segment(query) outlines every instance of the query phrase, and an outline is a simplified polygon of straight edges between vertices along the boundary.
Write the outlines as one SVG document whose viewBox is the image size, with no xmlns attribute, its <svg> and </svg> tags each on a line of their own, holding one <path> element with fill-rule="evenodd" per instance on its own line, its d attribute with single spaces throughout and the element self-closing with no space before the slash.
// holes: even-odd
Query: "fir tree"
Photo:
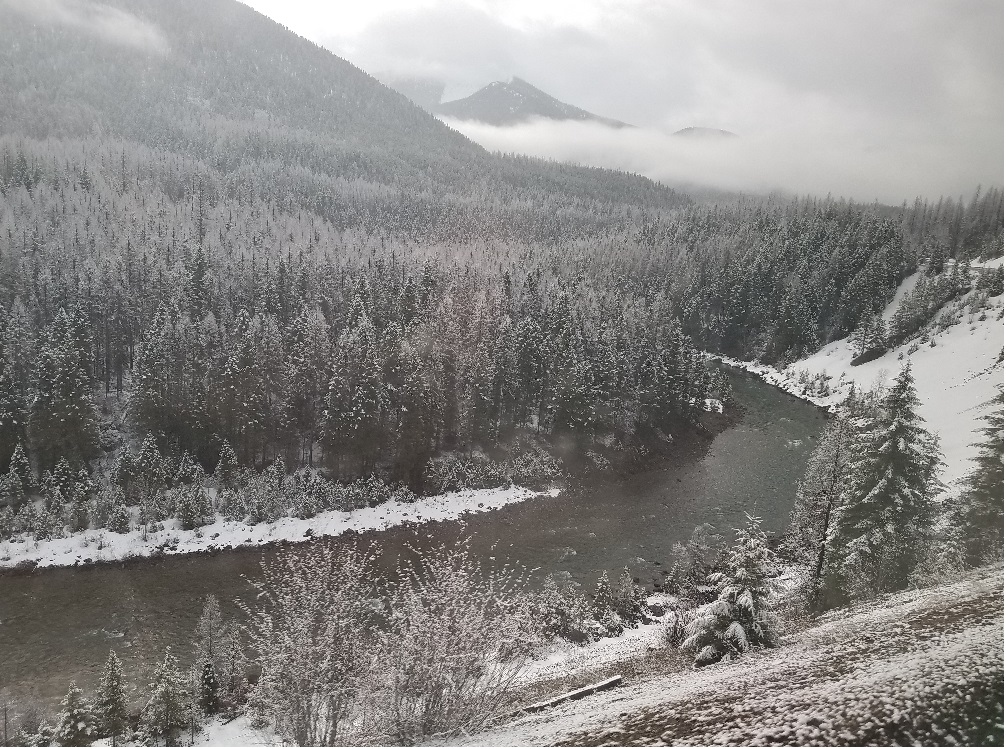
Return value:
<svg viewBox="0 0 1006 749">
<path fill-rule="evenodd" d="M 212 661 L 208 661 L 203 664 L 200 676 L 200 706 L 205 713 L 209 715 L 216 713 L 219 705 L 219 686 L 217 680 L 215 668 Z"/>
<path fill-rule="evenodd" d="M 18 475 L 22 489 L 25 494 L 30 494 L 34 486 L 34 478 L 29 461 L 26 455 L 24 448 L 23 443 L 19 443 L 15 449 L 10 461 L 9 468 L 9 473 Z"/>
<path fill-rule="evenodd" d="M 106 662 L 96 696 L 94 706 L 99 730 L 103 735 L 111 737 L 113 747 L 117 738 L 123 735 L 128 727 L 128 710 L 122 672 L 121 663 L 114 651 L 110 651 L 109 656 Z"/>
<path fill-rule="evenodd" d="M 725 571 L 712 573 L 708 578 L 718 591 L 717 599 L 701 608 L 685 630 L 687 637 L 681 646 L 696 652 L 695 664 L 699 666 L 738 656 L 754 647 L 774 646 L 777 641 L 776 618 L 772 610 L 778 572 L 775 556 L 769 547 L 766 535 L 761 529 L 759 518 L 749 516 L 746 527 L 736 530 L 737 540 L 728 555 Z"/>
<path fill-rule="evenodd" d="M 76 462 L 84 462 L 97 454 L 98 434 L 97 416 L 90 392 L 90 385 L 87 373 L 83 366 L 70 320 L 64 311 L 60 310 L 48 333 L 39 353 L 35 374 L 35 396 L 30 408 L 29 430 L 34 452 L 39 457 L 39 470 L 50 467 L 62 458 L 70 458 Z"/>
<path fill-rule="evenodd" d="M 72 681 L 68 691 L 61 703 L 61 709 L 57 717 L 54 737 L 56 742 L 61 746 L 89 746 L 97 737 L 97 727 L 91 705 L 86 699 L 81 689 Z"/>
<path fill-rule="evenodd" d="M 238 469 L 237 457 L 229 442 L 224 441 L 220 451 L 217 465 L 214 474 L 220 489 L 235 489 Z"/>
<path fill-rule="evenodd" d="M 964 490 L 960 498 L 960 534 L 964 549 L 964 562 L 970 566 L 976 566 L 996 553 L 1002 554 L 1003 542 L 1004 447 L 1003 387 L 1000 383 L 998 395 L 992 400 L 993 409 L 983 417 L 986 425 L 977 431 L 984 436 L 984 441 L 973 444 L 979 451 L 974 460 L 974 467 L 964 480 Z"/>
<path fill-rule="evenodd" d="M 880 403 L 880 414 L 872 429 L 865 430 L 853 456 L 849 498 L 840 511 L 827 545 L 829 592 L 839 602 L 846 596 L 897 590 L 905 587 L 917 563 L 935 514 L 934 499 L 941 486 L 937 474 L 942 463 L 937 438 L 924 428 L 916 410 L 919 404 L 908 362 Z"/>
<path fill-rule="evenodd" d="M 189 697 L 184 678 L 178 670 L 177 661 L 168 647 L 164 658 L 155 671 L 153 679 L 150 685 L 148 699 L 141 712 L 141 730 L 148 736 L 162 739 L 169 745 L 176 731 L 186 725 L 188 716 L 187 711 Z"/>
</svg>

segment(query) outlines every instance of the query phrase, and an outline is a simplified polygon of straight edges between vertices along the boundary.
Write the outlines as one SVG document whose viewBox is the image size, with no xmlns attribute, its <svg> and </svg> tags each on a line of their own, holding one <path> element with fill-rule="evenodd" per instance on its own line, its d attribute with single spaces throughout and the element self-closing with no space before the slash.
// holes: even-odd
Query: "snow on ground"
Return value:
<svg viewBox="0 0 1006 749">
<path fill-rule="evenodd" d="M 618 637 L 607 637 L 586 645 L 578 645 L 563 641 L 555 641 L 543 656 L 530 664 L 525 675 L 525 682 L 536 682 L 597 668 L 634 657 L 649 650 L 656 650 L 665 647 L 665 629 L 667 617 L 674 614 L 668 614 L 656 618 L 650 623 L 627 629 Z M 662 594 L 656 594 L 648 598 L 648 603 L 656 603 L 668 609 L 673 597 Z"/>
<path fill-rule="evenodd" d="M 516 486 L 506 488 L 471 490 L 420 498 L 412 504 L 394 501 L 349 512 L 327 511 L 308 519 L 286 517 L 274 523 L 249 524 L 219 517 L 214 523 L 192 530 L 181 530 L 176 520 L 165 521 L 163 531 L 144 533 L 141 529 L 122 534 L 105 530 L 84 532 L 63 538 L 39 542 L 33 540 L 0 542 L 0 568 L 11 568 L 24 563 L 37 563 L 38 567 L 71 566 L 167 554 L 179 554 L 264 545 L 283 541 L 296 542 L 324 536 L 336 536 L 352 531 L 382 530 L 408 523 L 422 523 L 457 519 L 469 513 L 487 512 L 514 503 L 541 497 L 556 497 L 560 491 L 537 492 Z"/>
<path fill-rule="evenodd" d="M 212 719 L 196 733 L 193 746 L 235 747 L 264 746 L 278 746 L 283 744 L 274 733 L 268 730 L 259 730 L 251 727 L 249 716 L 242 714 L 228 722 L 221 718 Z"/>
<path fill-rule="evenodd" d="M 966 733 L 976 724 L 1001 722 L 1003 664 L 1003 570 L 998 566 L 977 570 L 962 581 L 916 591 L 908 591 L 823 617 L 812 627 L 785 637 L 780 648 L 750 653 L 738 661 L 647 678 L 539 713 L 522 716 L 495 730 L 470 738 L 476 745 L 664 745 L 839 744 L 988 743 L 984 734 Z"/>
<path fill-rule="evenodd" d="M 849 338 L 832 342 L 814 354 L 798 361 L 781 371 L 768 365 L 719 357 L 724 363 L 749 371 L 788 392 L 823 407 L 834 409 L 847 395 L 853 382 L 859 390 L 871 388 L 875 383 L 890 384 L 905 362 L 910 360 L 921 404 L 920 413 L 930 429 L 939 435 L 946 465 L 942 480 L 949 485 L 967 474 L 976 451 L 970 444 L 976 441 L 975 429 L 980 426 L 979 419 L 988 409 L 982 406 L 996 394 L 996 385 L 1003 382 L 1003 365 L 995 363 L 1003 346 L 1004 327 L 996 309 L 987 310 L 985 321 L 965 311 L 960 322 L 932 337 L 933 346 L 915 339 L 891 350 L 876 360 L 853 367 L 854 352 Z M 918 274 L 914 274 L 903 281 L 883 315 L 886 320 L 891 319 L 905 295 L 914 287 Z M 822 374 L 829 376 L 830 396 L 811 394 L 807 385 L 800 382 L 800 372 L 808 372 L 810 381 Z M 989 300 L 990 306 L 1002 308 L 1002 295 Z M 981 265 L 998 267 L 1004 260 L 999 258 Z"/>
</svg>

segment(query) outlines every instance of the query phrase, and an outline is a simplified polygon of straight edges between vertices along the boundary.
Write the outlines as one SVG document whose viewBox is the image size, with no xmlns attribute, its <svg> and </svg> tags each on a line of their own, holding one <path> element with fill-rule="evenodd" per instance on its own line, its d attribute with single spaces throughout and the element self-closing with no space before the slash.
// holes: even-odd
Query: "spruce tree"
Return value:
<svg viewBox="0 0 1006 749">
<path fill-rule="evenodd" d="M 49 329 L 39 353 L 35 371 L 35 397 L 29 409 L 29 432 L 34 452 L 39 457 L 39 470 L 51 467 L 62 458 L 68 457 L 75 462 L 84 462 L 95 456 L 98 448 L 98 426 L 96 410 L 91 397 L 89 378 L 83 365 L 70 320 L 61 309 Z"/>
<path fill-rule="evenodd" d="M 850 596 L 898 590 L 907 586 L 911 574 L 919 560 L 935 515 L 934 497 L 942 486 L 937 477 L 942 461 L 937 438 L 925 429 L 917 410 L 919 404 L 909 363 L 906 363 L 879 405 L 879 414 L 872 428 L 863 433 L 852 460 L 849 498 L 840 511 L 828 541 L 829 592 L 837 603 Z"/>
<path fill-rule="evenodd" d="M 724 571 L 711 573 L 707 579 L 716 587 L 718 594 L 716 600 L 700 608 L 685 630 L 687 636 L 681 646 L 696 653 L 695 664 L 699 666 L 739 656 L 751 648 L 773 646 L 777 641 L 777 620 L 772 610 L 777 583 L 778 570 L 775 555 L 769 547 L 767 537 L 760 527 L 761 519 L 749 515 L 747 526 L 736 530 L 737 540 L 729 552 Z"/>
<path fill-rule="evenodd" d="M 219 686 L 217 681 L 216 672 L 213 662 L 209 661 L 204 663 L 200 676 L 200 705 L 203 711 L 209 715 L 216 713 L 219 706 Z"/>
<path fill-rule="evenodd" d="M 157 668 L 150 686 L 148 699 L 141 712 L 141 724 L 143 732 L 150 737 L 163 739 L 166 744 L 170 743 L 176 731 L 187 724 L 189 697 L 184 678 L 179 671 L 176 659 L 168 648 L 162 661 Z"/>
<path fill-rule="evenodd" d="M 61 708 L 56 720 L 54 739 L 61 746 L 72 746 L 76 747 L 89 746 L 97 737 L 97 728 L 92 708 L 81 689 L 71 682 L 68 692 L 61 702 Z"/>
<path fill-rule="evenodd" d="M 106 662 L 96 696 L 94 706 L 99 730 L 102 735 L 111 737 L 113 747 L 117 738 L 124 734 L 128 726 L 128 709 L 123 680 L 121 663 L 114 651 L 110 651 L 109 656 Z"/>
<path fill-rule="evenodd" d="M 214 476 L 220 489 L 235 489 L 238 470 L 237 456 L 229 442 L 224 441 L 221 447 L 217 465 L 214 472 Z"/>
<path fill-rule="evenodd" d="M 998 395 L 991 401 L 993 409 L 983 417 L 986 425 L 977 431 L 984 436 L 983 441 L 973 444 L 979 451 L 974 460 L 974 467 L 964 480 L 964 490 L 960 498 L 960 536 L 963 542 L 964 562 L 970 566 L 976 566 L 1003 549 L 1004 439 L 1003 387 L 1000 383 Z"/>
</svg>

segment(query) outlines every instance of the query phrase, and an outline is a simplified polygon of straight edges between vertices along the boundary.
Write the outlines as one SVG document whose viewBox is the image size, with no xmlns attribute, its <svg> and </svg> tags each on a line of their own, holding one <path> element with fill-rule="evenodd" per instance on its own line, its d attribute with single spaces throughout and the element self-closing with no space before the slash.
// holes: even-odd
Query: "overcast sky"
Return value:
<svg viewBox="0 0 1006 749">
<path fill-rule="evenodd" d="M 672 181 L 679 179 L 750 189 L 780 188 L 900 202 L 918 195 L 969 194 L 977 184 L 1003 184 L 1003 0 L 603 0 L 368 0 L 361 2 L 294 0 L 246 0 L 248 4 L 377 76 L 392 74 L 430 76 L 446 83 L 446 100 L 466 95 L 491 81 L 518 75 L 560 99 L 598 114 L 638 125 L 641 130 L 610 132 L 603 128 L 543 123 L 503 129 L 451 123 L 486 146 L 629 169 Z M 664 136 L 687 126 L 719 127 L 742 135 L 737 141 L 692 145 Z"/>
</svg>

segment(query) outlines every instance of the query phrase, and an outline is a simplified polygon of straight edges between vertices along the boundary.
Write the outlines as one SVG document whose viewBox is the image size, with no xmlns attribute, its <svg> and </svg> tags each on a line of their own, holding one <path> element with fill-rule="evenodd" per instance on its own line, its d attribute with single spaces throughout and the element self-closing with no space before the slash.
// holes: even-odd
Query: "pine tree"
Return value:
<svg viewBox="0 0 1006 749">
<path fill-rule="evenodd" d="M 39 353 L 35 371 L 35 397 L 30 407 L 29 420 L 29 432 L 34 452 L 38 456 L 39 469 L 43 470 L 52 466 L 62 458 L 69 458 L 76 462 L 84 462 L 97 455 L 98 433 L 97 416 L 90 392 L 90 382 L 82 361 L 70 320 L 61 309 L 49 330 Z"/>
<path fill-rule="evenodd" d="M 909 363 L 906 364 L 880 403 L 880 414 L 873 428 L 864 432 L 852 460 L 849 499 L 840 510 L 827 544 L 829 592 L 838 601 L 850 595 L 898 590 L 905 587 L 918 561 L 935 515 L 934 498 L 942 486 L 937 477 L 942 462 L 937 438 L 924 428 L 916 410 L 919 404 Z"/>
<path fill-rule="evenodd" d="M 960 498 L 960 534 L 964 549 L 964 562 L 971 566 L 977 566 L 997 552 L 1001 555 L 1003 546 L 1004 442 L 1003 387 L 1000 383 L 998 395 L 991 401 L 993 409 L 983 417 L 986 425 L 977 431 L 985 437 L 983 441 L 972 445 L 980 450 L 974 460 L 974 467 L 964 480 L 964 490 Z"/>
<path fill-rule="evenodd" d="M 61 703 L 61 709 L 57 717 L 54 737 L 56 742 L 61 746 L 89 746 L 97 737 L 97 727 L 91 705 L 86 699 L 81 689 L 72 681 L 68 691 Z"/>
<path fill-rule="evenodd" d="M 189 696 L 184 678 L 179 671 L 176 659 L 168 647 L 162 662 L 158 665 L 149 688 L 149 697 L 141 713 L 141 724 L 143 732 L 152 737 L 161 738 L 169 745 L 175 732 L 186 725 L 188 716 L 187 709 L 189 702 Z"/>
<path fill-rule="evenodd" d="M 220 489 L 235 489 L 238 470 L 237 456 L 229 442 L 224 441 L 221 447 L 217 465 L 214 474 Z"/>
<path fill-rule="evenodd" d="M 749 516 L 746 527 L 736 530 L 737 539 L 728 556 L 725 571 L 712 573 L 708 578 L 718 591 L 717 599 L 701 608 L 685 630 L 687 636 L 681 647 L 696 651 L 695 663 L 699 666 L 738 656 L 752 648 L 772 646 L 777 643 L 776 618 L 772 611 L 778 572 L 775 556 L 769 547 L 767 537 L 760 527 L 761 519 Z"/>
<path fill-rule="evenodd" d="M 29 462 L 24 449 L 23 443 L 19 443 L 15 449 L 10 461 L 9 468 L 9 473 L 17 475 L 20 480 L 22 489 L 25 494 L 30 494 L 34 487 L 34 476 Z"/>
<path fill-rule="evenodd" d="M 112 738 L 113 747 L 117 738 L 124 734 L 128 726 L 128 710 L 122 672 L 121 663 L 114 651 L 110 651 L 101 678 L 95 700 L 95 711 L 98 727 L 101 734 Z"/>
<path fill-rule="evenodd" d="M 200 705 L 205 713 L 211 715 L 217 712 L 219 704 L 219 686 L 217 681 L 215 668 L 212 661 L 204 662 L 200 677 Z"/>
</svg>

